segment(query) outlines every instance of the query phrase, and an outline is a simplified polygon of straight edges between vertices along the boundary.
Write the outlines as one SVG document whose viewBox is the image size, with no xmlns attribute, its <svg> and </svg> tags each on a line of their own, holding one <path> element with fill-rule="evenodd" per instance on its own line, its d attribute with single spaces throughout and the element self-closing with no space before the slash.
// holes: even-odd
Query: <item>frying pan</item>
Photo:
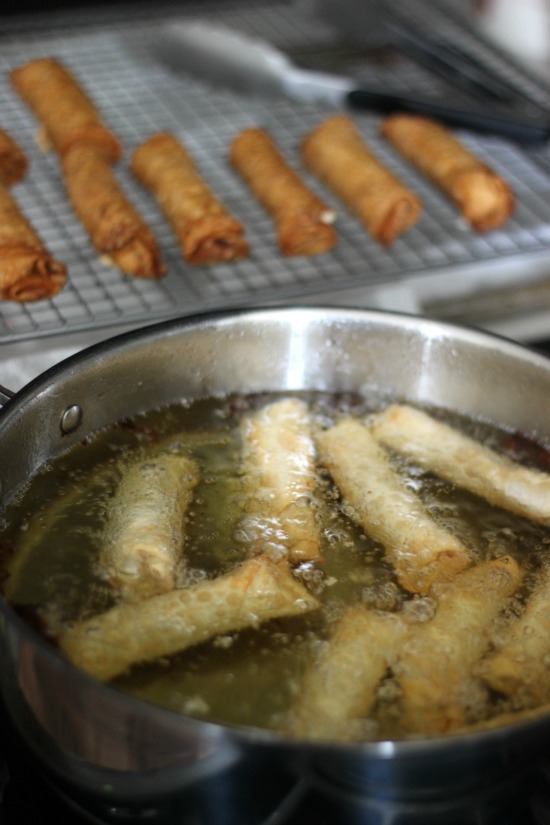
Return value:
<svg viewBox="0 0 550 825">
<path fill-rule="evenodd" d="M 440 818 L 446 799 L 464 796 L 482 787 L 504 788 L 520 782 L 530 765 L 549 750 L 550 714 L 545 714 L 498 728 L 440 737 L 358 744 L 309 743 L 262 730 L 204 722 L 152 706 L 80 673 L 31 628 L 0 597 L 0 689 L 17 736 L 48 777 L 70 798 L 79 797 L 109 822 L 175 822 L 192 825 L 253 825 L 266 822 L 270 804 L 308 783 L 316 784 L 339 807 L 338 822 L 388 822 L 375 812 L 384 800 L 399 804 L 402 813 L 419 801 L 432 802 L 439 815 L 433 822 L 453 822 L 452 817 Z M 413 316 L 375 311 L 317 307 L 281 307 L 210 314 L 169 321 L 118 336 L 81 352 L 41 375 L 5 402 L 0 414 L 0 482 L 4 507 L 38 469 L 90 434 L 126 417 L 174 402 L 234 392 L 309 390 L 379 393 L 472 416 L 550 444 L 550 359 L 495 335 Z M 403 813 L 398 823 L 417 822 Z"/>
</svg>

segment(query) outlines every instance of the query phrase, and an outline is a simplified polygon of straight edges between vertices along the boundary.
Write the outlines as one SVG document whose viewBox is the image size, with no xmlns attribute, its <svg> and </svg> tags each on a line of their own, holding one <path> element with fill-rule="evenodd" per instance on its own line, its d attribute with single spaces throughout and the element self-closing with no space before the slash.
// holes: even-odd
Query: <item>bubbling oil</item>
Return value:
<svg viewBox="0 0 550 825">
<path fill-rule="evenodd" d="M 134 417 L 94 436 L 43 468 L 13 502 L 4 516 L 3 543 L 14 550 L 9 562 L 4 565 L 4 594 L 17 610 L 31 617 L 52 643 L 69 624 L 106 611 L 117 602 L 117 596 L 97 563 L 110 501 L 126 466 L 137 457 L 168 447 L 181 449 L 196 461 L 201 474 L 185 524 L 184 554 L 178 569 L 178 587 L 185 587 L 229 571 L 247 557 L 252 532 L 263 525 L 242 518 L 244 501 L 239 432 L 242 416 L 282 398 L 278 393 L 199 400 Z M 382 548 L 349 518 L 349 514 L 326 472 L 318 470 L 315 501 L 323 561 L 298 564 L 293 574 L 322 602 L 322 609 L 303 615 L 271 621 L 259 627 L 221 635 L 172 657 L 137 665 L 113 682 L 117 688 L 173 711 L 225 723 L 288 731 L 303 677 L 347 605 L 357 604 L 395 614 L 400 612 L 414 622 L 428 622 L 436 609 L 433 598 L 411 595 L 400 586 Z M 517 559 L 525 572 L 526 589 L 531 587 L 549 550 L 550 530 L 501 510 L 396 456 L 391 458 L 411 489 L 419 496 L 433 517 L 463 541 L 475 563 L 507 554 Z M 445 413 L 443 420 L 480 442 L 510 454 L 526 465 L 547 469 L 547 453 L 490 425 Z M 384 399 L 365 399 L 351 394 L 290 393 L 308 403 L 315 424 L 325 428 L 347 415 L 362 417 L 381 408 Z M 380 684 L 375 710 L 359 724 L 364 738 L 402 737 L 395 710 L 400 691 L 390 671 Z M 509 708 L 503 698 L 490 693 L 477 702 L 473 719 L 484 719 Z M 507 607 L 508 612 L 520 609 L 524 590 Z"/>
</svg>

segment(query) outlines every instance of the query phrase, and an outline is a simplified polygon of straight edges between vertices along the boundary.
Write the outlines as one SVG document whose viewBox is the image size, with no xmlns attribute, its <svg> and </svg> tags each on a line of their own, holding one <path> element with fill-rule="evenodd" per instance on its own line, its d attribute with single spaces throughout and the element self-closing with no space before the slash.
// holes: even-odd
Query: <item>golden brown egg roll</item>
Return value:
<svg viewBox="0 0 550 825">
<path fill-rule="evenodd" d="M 489 646 L 494 625 L 507 600 L 517 589 L 521 581 L 521 571 L 516 561 L 510 556 L 503 556 L 469 568 L 461 573 L 440 591 L 434 617 L 413 629 L 393 669 L 401 689 L 401 723 L 408 732 L 427 734 L 440 734 L 459 729 L 470 721 L 469 715 L 475 716 L 477 710 L 469 705 L 475 702 L 473 675 L 475 667 Z"/>
<path fill-rule="evenodd" d="M 384 120 L 381 126 L 381 132 L 400 154 L 440 188 L 458 207 L 472 228 L 480 232 L 485 232 L 501 226 L 512 214 L 514 207 L 514 196 L 507 183 L 491 169 L 477 158 L 456 139 L 446 127 L 427 118 L 420 116 L 403 114 L 390 116 Z"/>
<path fill-rule="evenodd" d="M 505 631 L 498 643 L 498 649 L 483 662 L 480 668 L 480 675 L 493 689 L 506 695 L 523 707 L 534 707 L 550 701 L 550 570 L 547 566 L 541 573 L 538 583 L 529 597 L 522 613 L 519 617 L 512 616 Z"/>
<path fill-rule="evenodd" d="M 52 297 L 60 291 L 66 282 L 67 275 L 65 266 L 54 258 L 46 249 L 38 235 L 22 213 L 18 205 L 7 188 L 0 184 L 0 295 L 3 300 L 11 300 L 19 302 L 29 302 Z"/>
<path fill-rule="evenodd" d="M 184 147 L 171 134 L 161 133 L 153 136 L 136 149 L 131 160 L 131 168 L 135 177 L 152 192 L 176 234 L 184 260 L 191 264 L 210 264 L 241 259 L 249 255 L 249 246 L 243 235 L 245 227 L 233 217 L 200 176 L 193 160 Z"/>
<path fill-rule="evenodd" d="M 150 229 L 128 200 L 101 149 L 91 144 L 77 143 L 63 153 L 61 162 L 65 185 L 72 205 L 95 247 L 110 262 L 127 274 L 144 278 L 160 278 L 165 270 L 157 243 Z"/>
<path fill-rule="evenodd" d="M 99 562 L 111 583 L 120 593 L 123 599 L 135 601 L 174 589 L 176 585 L 178 566 L 183 552 L 185 515 L 191 502 L 194 488 L 198 481 L 198 469 L 192 460 L 175 452 L 166 452 L 141 459 L 126 468 L 112 498 L 107 504 L 107 516 Z"/>
<path fill-rule="evenodd" d="M 105 160 L 111 163 L 117 162 L 121 154 L 121 146 L 115 135 L 103 122 L 100 114 L 93 103 L 67 68 L 54 58 L 45 57 L 33 60 L 13 70 L 10 75 L 14 88 L 35 114 L 41 125 L 43 132 L 43 143 L 52 146 L 61 157 L 72 146 L 82 144 L 93 146 L 100 150 Z"/>
<path fill-rule="evenodd" d="M 328 739 L 351 740 L 365 738 L 361 722 L 369 715 L 375 704 L 379 685 L 386 673 L 390 662 L 396 657 L 410 630 L 410 625 L 400 615 L 380 612 L 359 605 L 347 608 L 337 621 L 328 639 L 320 644 L 318 656 L 306 673 L 299 689 L 293 714 L 292 732 L 311 739 Z"/>
<path fill-rule="evenodd" d="M 320 461 L 329 471 L 346 504 L 352 520 L 362 526 L 365 532 L 384 546 L 387 557 L 395 567 L 397 578 L 403 587 L 412 592 L 426 593 L 435 582 L 450 580 L 470 563 L 468 550 L 458 537 L 437 523 L 428 512 L 417 495 L 407 488 L 404 481 L 393 467 L 387 453 L 378 443 L 368 428 L 355 419 L 343 419 L 330 429 L 317 434 L 316 443 Z"/>
<path fill-rule="evenodd" d="M 258 128 L 248 128 L 237 135 L 230 148 L 230 161 L 248 185 L 255 196 L 270 214 L 276 226 L 278 245 L 281 252 L 288 256 L 311 256 L 323 253 L 333 248 L 337 239 L 333 224 L 335 217 L 334 211 L 312 192 L 289 165 L 268 133 Z"/>
<path fill-rule="evenodd" d="M 313 441 L 311 420 L 307 405 L 299 399 L 284 399 L 261 408 L 257 413 L 244 416 L 241 425 L 242 447 L 242 472 L 248 495 L 245 507 L 249 513 L 251 535 L 257 534 L 252 544 L 267 552 L 266 544 L 274 552 L 278 550 L 286 554 L 291 564 L 320 559 L 320 529 L 316 519 L 313 501 L 316 483 L 315 447 Z"/>
<path fill-rule="evenodd" d="M 7 187 L 13 185 L 23 179 L 26 173 L 28 166 L 27 158 L 24 152 L 8 133 L 0 128 L 0 184 Z"/>
<path fill-rule="evenodd" d="M 271 619 L 299 615 L 318 608 L 320 603 L 287 572 L 265 557 L 258 556 L 243 563 L 232 572 L 187 588 L 175 590 L 135 603 L 123 602 L 104 613 L 76 624 L 60 636 L 59 646 L 74 664 L 101 680 L 108 680 L 123 673 L 134 664 L 170 655 L 205 641 L 217 635 L 257 626 Z"/>
<path fill-rule="evenodd" d="M 524 517 L 546 525 L 550 525 L 550 474 L 523 466 L 483 445 L 423 411 L 410 406 L 393 404 L 373 418 L 373 432 L 376 438 L 389 447 L 412 459 L 423 467 L 459 487 L 466 489 L 493 504 Z"/>
<path fill-rule="evenodd" d="M 301 155 L 308 168 L 320 177 L 329 188 L 336 194 L 359 219 L 373 238 L 384 246 L 389 246 L 401 234 L 408 230 L 418 221 L 421 211 L 421 203 L 418 197 L 403 184 L 373 155 L 352 120 L 347 115 L 335 115 L 328 118 L 306 135 L 301 144 Z"/>
</svg>

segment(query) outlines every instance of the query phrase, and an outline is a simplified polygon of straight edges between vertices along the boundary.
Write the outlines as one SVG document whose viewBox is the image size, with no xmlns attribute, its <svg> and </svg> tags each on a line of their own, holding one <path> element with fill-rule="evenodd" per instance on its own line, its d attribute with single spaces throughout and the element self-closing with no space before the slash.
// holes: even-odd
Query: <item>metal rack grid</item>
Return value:
<svg viewBox="0 0 550 825">
<path fill-rule="evenodd" d="M 296 146 L 303 135 L 331 111 L 321 104 L 297 104 L 286 99 L 264 100 L 209 87 L 192 79 L 170 73 L 151 49 L 153 27 L 159 20 L 192 15 L 208 18 L 263 37 L 295 54 L 326 54 L 334 43 L 334 32 L 320 20 L 305 17 L 296 3 L 230 5 L 156 6 L 154 19 L 139 14 L 130 18 L 113 7 L 109 16 L 95 20 L 79 15 L 76 23 L 45 17 L 35 29 L 16 19 L 4 30 L 0 60 L 0 120 L 26 151 L 32 164 L 25 180 L 13 189 L 14 196 L 52 253 L 69 267 L 69 283 L 59 295 L 50 300 L 22 305 L 7 301 L 0 306 L 0 342 L 134 323 L 138 324 L 203 310 L 283 301 L 403 280 L 417 272 L 451 271 L 458 266 L 550 251 L 550 157 L 544 147 L 528 150 L 494 136 L 461 135 L 463 141 L 509 181 L 517 196 L 517 210 L 503 230 L 477 236 L 466 226 L 450 203 L 407 165 L 377 136 L 378 117 L 370 113 L 352 114 L 376 154 L 420 195 L 425 208 L 420 223 L 386 250 L 377 245 L 354 218 L 300 165 Z M 122 186 L 156 234 L 169 272 L 161 281 L 137 280 L 101 263 L 67 201 L 56 157 L 39 151 L 35 141 L 37 123 L 9 85 L 8 70 L 32 58 L 46 55 L 58 57 L 79 79 L 125 147 L 125 157 L 116 169 Z M 133 180 L 126 166 L 133 148 L 155 131 L 173 131 L 184 142 L 207 181 L 246 228 L 252 252 L 247 260 L 208 267 L 191 267 L 183 262 L 171 231 L 150 196 Z M 339 243 L 333 252 L 311 258 L 284 258 L 277 249 L 272 223 L 227 163 L 228 144 L 241 128 L 254 124 L 267 128 L 304 179 L 338 212 Z M 407 5 L 406 14 L 417 25 L 428 19 L 444 37 L 456 37 L 502 76 L 526 89 L 537 103 L 550 106 L 550 91 L 475 38 L 444 5 L 437 5 L 437 20 L 431 0 L 416 0 Z M 442 81 L 405 57 L 379 62 L 366 52 L 351 68 L 358 77 L 368 69 L 371 84 L 378 82 L 404 90 L 449 93 Z"/>
</svg>

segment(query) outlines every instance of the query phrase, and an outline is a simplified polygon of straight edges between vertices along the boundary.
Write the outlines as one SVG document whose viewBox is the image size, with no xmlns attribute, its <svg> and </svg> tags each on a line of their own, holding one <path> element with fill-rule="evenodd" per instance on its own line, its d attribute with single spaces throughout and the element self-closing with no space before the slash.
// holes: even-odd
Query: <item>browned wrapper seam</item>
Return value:
<svg viewBox="0 0 550 825">
<path fill-rule="evenodd" d="M 191 264 L 209 264 L 239 260 L 249 255 L 249 246 L 244 237 L 244 226 L 233 217 L 202 178 L 191 156 L 172 134 L 158 133 L 137 147 L 131 159 L 131 169 L 137 180 L 153 194 L 176 235 L 184 260 Z"/>
<path fill-rule="evenodd" d="M 27 157 L 8 133 L 0 130 L 0 295 L 3 300 L 12 300 L 22 303 L 48 298 L 60 291 L 66 281 L 66 267 L 52 257 L 8 190 L 8 186 L 20 181 L 24 177 L 27 167 Z"/>
<path fill-rule="evenodd" d="M 113 163 L 120 158 L 122 151 L 119 141 L 110 129 L 105 125 L 97 108 L 67 68 L 54 58 L 47 57 L 33 60 L 11 71 L 10 76 L 13 87 L 33 112 L 39 121 L 43 130 L 42 142 L 47 147 L 52 146 L 61 157 L 72 146 L 82 144 L 92 145 L 103 152 L 106 161 Z"/>
<path fill-rule="evenodd" d="M 156 240 L 147 225 L 128 200 L 103 153 L 102 149 L 92 145 L 80 143 L 73 146 L 61 156 L 62 171 L 69 198 L 75 211 L 96 249 L 123 272 L 142 278 L 160 278 L 165 270 Z"/>
<path fill-rule="evenodd" d="M 249 186 L 254 195 L 270 214 L 276 226 L 278 244 L 281 252 L 288 256 L 306 255 L 311 256 L 323 253 L 333 248 L 337 239 L 333 224 L 335 216 L 333 211 L 311 191 L 287 162 L 270 136 L 260 128 L 249 128 L 238 134 L 230 146 L 230 161 Z"/>
<path fill-rule="evenodd" d="M 25 154 L 9 133 L 0 128 L 0 184 L 4 186 L 11 186 L 17 183 L 23 179 L 28 169 L 28 161 Z"/>
<path fill-rule="evenodd" d="M 447 128 L 427 118 L 413 115 L 395 115 L 385 119 L 381 125 L 381 133 L 403 157 L 434 183 L 454 202 L 473 229 L 480 232 L 486 232 L 501 226 L 512 214 L 514 207 L 514 196 L 507 183 L 491 169 L 477 158 L 456 139 Z"/>
<path fill-rule="evenodd" d="M 409 229 L 418 221 L 421 211 L 421 200 L 412 192 L 373 155 L 352 120 L 347 115 L 336 115 L 328 118 L 306 135 L 301 144 L 301 155 L 306 166 L 322 180 L 346 205 L 361 221 L 372 237 L 384 246 L 389 246 L 400 235 Z"/>
</svg>

